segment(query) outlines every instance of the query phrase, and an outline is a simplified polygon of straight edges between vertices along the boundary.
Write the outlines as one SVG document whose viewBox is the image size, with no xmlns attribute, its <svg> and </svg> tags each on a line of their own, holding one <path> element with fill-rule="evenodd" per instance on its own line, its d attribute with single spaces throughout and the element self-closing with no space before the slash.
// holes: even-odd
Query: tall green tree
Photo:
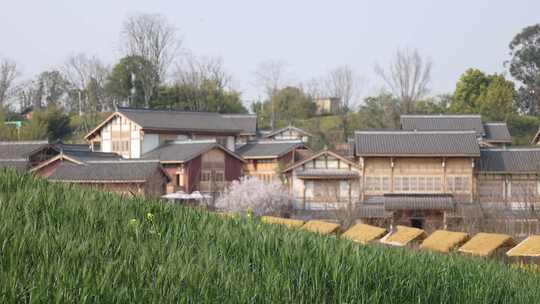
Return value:
<svg viewBox="0 0 540 304">
<path fill-rule="evenodd" d="M 509 73 L 523 85 L 519 89 L 519 106 L 521 111 L 528 114 L 538 114 L 540 111 L 540 24 L 536 24 L 531 26 L 526 27 L 512 39 L 509 45 L 511 58 L 509 62 Z"/>
<path fill-rule="evenodd" d="M 517 94 L 513 82 L 505 79 L 503 75 L 496 74 L 488 75 L 477 69 L 469 69 L 459 78 L 450 107 L 450 112 L 455 113 L 477 113 L 482 115 L 484 119 L 493 120 L 506 120 L 509 115 L 516 113 L 516 106 Z"/>
<path fill-rule="evenodd" d="M 70 120 L 69 116 L 59 107 L 54 104 L 50 104 L 47 108 L 40 110 L 36 110 L 28 124 L 24 125 L 22 128 L 22 138 L 29 140 L 47 139 L 51 141 L 64 138 L 71 133 Z"/>
<path fill-rule="evenodd" d="M 126 104 L 132 107 L 145 107 L 147 99 L 150 100 L 157 94 L 154 87 L 145 84 L 151 81 L 147 78 L 158 78 L 157 71 L 149 61 L 140 56 L 133 55 L 122 58 L 113 68 L 111 73 L 107 79 L 106 86 L 106 92 L 120 104 Z"/>
<path fill-rule="evenodd" d="M 383 92 L 381 94 L 365 98 L 363 103 L 360 107 L 359 112 L 360 120 L 363 121 L 366 128 L 378 129 L 385 128 L 399 128 L 399 119 L 401 111 L 400 107 L 401 101 L 389 93 Z"/>
<path fill-rule="evenodd" d="M 197 111 L 227 113 L 247 113 L 247 110 L 242 103 L 240 93 L 233 90 L 225 90 L 216 82 L 208 79 L 197 85 L 187 83 L 170 86 L 161 86 L 156 97 L 150 106 L 154 108 L 183 110 L 190 111 Z"/>
<path fill-rule="evenodd" d="M 282 89 L 278 89 L 269 100 L 252 105 L 253 111 L 261 116 L 262 127 L 272 127 L 272 119 L 275 119 L 275 126 L 281 126 L 290 124 L 294 124 L 296 120 L 300 120 L 310 118 L 314 116 L 317 107 L 311 97 L 306 94 L 303 90 L 297 87 L 288 86 Z"/>
</svg>

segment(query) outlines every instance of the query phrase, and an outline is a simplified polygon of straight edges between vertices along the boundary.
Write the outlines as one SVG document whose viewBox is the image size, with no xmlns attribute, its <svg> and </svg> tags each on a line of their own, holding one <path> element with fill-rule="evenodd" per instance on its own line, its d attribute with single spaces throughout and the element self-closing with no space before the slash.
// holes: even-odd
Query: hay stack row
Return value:
<svg viewBox="0 0 540 304">
<path fill-rule="evenodd" d="M 507 256 L 514 257 L 540 257 L 540 235 L 533 235 L 518 244 L 511 236 L 503 234 L 487 233 L 479 233 L 471 237 L 467 233 L 442 230 L 438 230 L 428 236 L 424 230 L 405 226 L 398 226 L 392 231 L 388 232 L 384 228 L 358 223 L 343 233 L 341 237 L 363 244 L 368 244 L 379 240 L 380 243 L 393 246 L 407 246 L 413 244 L 419 244 L 420 249 L 446 253 L 456 250 L 461 253 L 477 256 L 486 257 L 500 251 L 505 251 Z M 260 219 L 265 223 L 284 225 L 290 228 L 297 228 L 321 234 L 333 234 L 338 232 L 340 228 L 339 224 L 315 220 L 305 222 L 301 220 L 264 216 Z"/>
</svg>

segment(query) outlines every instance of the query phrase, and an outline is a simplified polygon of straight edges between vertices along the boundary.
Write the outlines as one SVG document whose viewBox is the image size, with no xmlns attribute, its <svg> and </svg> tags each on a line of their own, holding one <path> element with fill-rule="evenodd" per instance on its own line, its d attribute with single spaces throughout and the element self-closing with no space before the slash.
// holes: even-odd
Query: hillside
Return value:
<svg viewBox="0 0 540 304">
<path fill-rule="evenodd" d="M 71 302 L 82 303 L 141 302 L 246 303 L 273 302 L 314 303 L 319 302 L 414 303 L 534 303 L 540 296 L 539 275 L 513 269 L 495 263 L 460 257 L 359 245 L 343 240 L 261 224 L 256 220 L 224 219 L 201 210 L 183 208 L 164 203 L 134 199 L 123 199 L 111 194 L 89 191 L 17 175 L 12 172 L 0 172 L 0 207 L 2 211 L 0 226 L 0 302 Z"/>
</svg>

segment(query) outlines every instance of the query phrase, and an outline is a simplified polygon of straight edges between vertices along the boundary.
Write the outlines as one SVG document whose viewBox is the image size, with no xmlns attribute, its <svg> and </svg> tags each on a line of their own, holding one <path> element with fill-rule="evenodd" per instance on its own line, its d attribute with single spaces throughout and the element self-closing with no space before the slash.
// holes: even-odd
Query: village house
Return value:
<svg viewBox="0 0 540 304">
<path fill-rule="evenodd" d="M 161 166 L 158 160 L 91 160 L 80 164 L 67 161 L 61 162 L 47 177 L 50 181 L 57 182 L 72 183 L 95 189 L 104 190 L 128 196 L 159 197 L 165 192 L 166 185 L 170 182 L 170 178 Z M 38 170 L 36 173 L 43 172 Z"/>
<path fill-rule="evenodd" d="M 355 133 L 355 155 L 362 170 L 360 197 L 360 215 L 365 221 L 391 215 L 393 223 L 425 229 L 427 227 L 434 229 L 443 228 L 448 213 L 454 211 L 456 204 L 472 203 L 474 199 L 474 169 L 475 161 L 480 155 L 476 131 L 360 131 Z M 363 213 L 364 206 L 367 211 Z"/>
<path fill-rule="evenodd" d="M 359 182 L 361 174 L 361 170 L 357 164 L 350 160 L 334 152 L 328 150 L 324 150 L 294 164 L 285 169 L 283 172 L 286 178 L 285 183 L 294 199 L 295 209 L 300 210 L 322 211 L 338 209 L 353 210 L 359 202 Z"/>
<path fill-rule="evenodd" d="M 321 98 L 315 98 L 314 102 L 316 106 L 316 113 L 317 115 L 328 114 L 338 114 L 341 108 L 341 98 L 337 97 L 323 97 Z"/>
<path fill-rule="evenodd" d="M 217 143 L 216 140 L 211 139 L 209 140 L 199 140 L 177 141 L 168 142 L 161 146 L 144 154 L 142 159 L 158 159 L 167 173 L 171 177 L 171 181 L 167 185 L 165 193 L 171 193 L 179 191 L 190 193 L 197 191 L 214 194 L 223 190 L 234 180 L 239 180 L 242 175 L 243 166 L 246 161 L 237 154 Z"/>
<path fill-rule="evenodd" d="M 129 108 L 119 108 L 116 111 L 85 136 L 93 151 L 110 152 L 118 153 L 125 158 L 135 159 L 152 150 L 170 141 L 186 140 L 215 139 L 219 144 L 234 152 L 236 144 L 244 142 L 256 136 L 256 116 L 252 115 L 208 113 L 202 112 L 192 112 L 165 110 L 135 109 Z"/>
<path fill-rule="evenodd" d="M 311 154 L 311 150 L 307 149 L 301 140 L 264 140 L 258 140 L 250 141 L 238 148 L 237 152 L 246 162 L 244 166 L 244 171 L 245 175 L 256 177 L 266 182 L 273 180 L 278 179 L 280 173 L 283 169 L 297 161 Z"/>
<path fill-rule="evenodd" d="M 511 145 L 512 139 L 506 123 L 504 122 L 490 122 L 482 123 L 481 115 L 457 115 L 437 114 L 435 115 L 401 115 L 400 120 L 402 130 L 433 131 L 475 131 L 479 142 L 481 146 L 489 147 Z"/>
<path fill-rule="evenodd" d="M 46 141 L 0 141 L 0 168 L 8 168 L 25 171 L 35 166 L 45 160 L 51 157 L 46 151 L 42 152 L 50 144 Z"/>
<path fill-rule="evenodd" d="M 265 139 L 276 140 L 301 140 L 302 142 L 307 144 L 310 139 L 314 137 L 312 134 L 302 129 L 289 125 L 289 126 L 273 131 L 266 131 L 261 134 L 261 137 Z"/>
</svg>

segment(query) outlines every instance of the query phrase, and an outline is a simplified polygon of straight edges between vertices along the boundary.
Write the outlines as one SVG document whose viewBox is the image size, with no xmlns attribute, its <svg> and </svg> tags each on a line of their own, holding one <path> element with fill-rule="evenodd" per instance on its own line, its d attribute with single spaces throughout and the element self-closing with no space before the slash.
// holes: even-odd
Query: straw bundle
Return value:
<svg viewBox="0 0 540 304">
<path fill-rule="evenodd" d="M 342 236 L 342 237 L 364 244 L 366 244 L 374 240 L 382 237 L 386 233 L 386 229 L 374 226 L 363 224 L 357 224 L 346 231 Z"/>
<path fill-rule="evenodd" d="M 321 234 L 330 234 L 336 232 L 340 227 L 340 225 L 338 224 L 321 221 L 315 220 L 311 220 L 304 224 L 301 228 L 302 229 L 314 232 Z"/>
<path fill-rule="evenodd" d="M 506 254 L 509 256 L 532 257 L 540 257 L 540 235 L 532 235 L 507 252 Z"/>
<path fill-rule="evenodd" d="M 301 227 L 305 223 L 303 220 L 293 219 L 289 219 L 277 217 L 269 216 L 263 216 L 262 215 L 261 220 L 263 223 L 272 224 L 284 225 L 288 227 L 289 228 L 297 228 Z"/>
<path fill-rule="evenodd" d="M 430 250 L 447 253 L 453 249 L 461 245 L 468 240 L 469 236 L 467 233 L 441 230 L 437 230 L 424 240 L 420 246 L 421 249 L 425 249 Z"/>
<path fill-rule="evenodd" d="M 395 232 L 392 232 L 386 236 L 381 240 L 382 243 L 397 246 L 405 246 L 411 242 L 417 240 L 425 238 L 426 234 L 424 230 L 416 228 L 398 225 Z"/>
<path fill-rule="evenodd" d="M 516 243 L 511 236 L 504 234 L 482 233 L 478 233 L 461 247 L 459 250 L 460 252 L 479 256 L 488 256 L 496 250 L 500 248 L 505 247 L 515 246 Z"/>
</svg>

